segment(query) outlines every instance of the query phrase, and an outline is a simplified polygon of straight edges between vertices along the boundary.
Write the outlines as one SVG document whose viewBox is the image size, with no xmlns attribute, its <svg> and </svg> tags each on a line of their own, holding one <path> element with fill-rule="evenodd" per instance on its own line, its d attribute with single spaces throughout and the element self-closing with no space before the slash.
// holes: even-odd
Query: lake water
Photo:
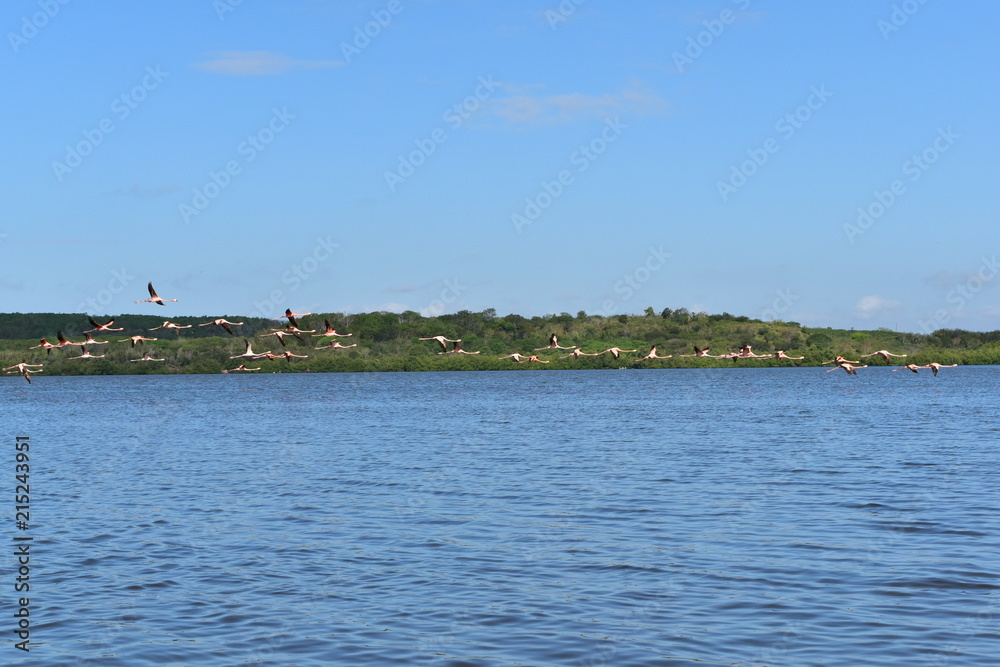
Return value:
<svg viewBox="0 0 1000 667">
<path fill-rule="evenodd" d="M 944 368 L 937 377 L 868 367 L 854 377 L 813 368 L 524 372 L 72 377 L 5 378 L 0 394 L 7 451 L 8 540 L 24 533 L 13 528 L 14 436 L 31 437 L 31 652 L 14 650 L 14 560 L 8 557 L 0 588 L 7 643 L 0 661 L 55 665 L 347 665 L 380 664 L 501 665 L 997 665 L 1000 654 L 999 370 L 995 367 Z"/>
</svg>

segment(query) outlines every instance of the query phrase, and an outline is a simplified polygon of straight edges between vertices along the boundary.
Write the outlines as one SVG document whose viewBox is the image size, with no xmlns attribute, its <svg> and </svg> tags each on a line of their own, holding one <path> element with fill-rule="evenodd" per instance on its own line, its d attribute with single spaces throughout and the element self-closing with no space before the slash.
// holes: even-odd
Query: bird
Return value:
<svg viewBox="0 0 1000 667">
<path fill-rule="evenodd" d="M 286 309 L 284 316 L 291 321 L 298 317 L 302 317 L 314 314 L 312 313 L 293 313 L 290 309 Z"/>
<path fill-rule="evenodd" d="M 57 332 L 57 339 L 59 342 L 56 347 L 65 347 L 70 346 L 81 345 L 84 343 L 75 343 L 68 340 L 61 332 Z"/>
<path fill-rule="evenodd" d="M 177 299 L 163 299 L 158 296 L 151 282 L 148 282 L 148 289 L 151 298 L 141 300 L 136 300 L 135 303 L 144 303 L 149 302 L 156 303 L 160 305 L 165 305 L 165 302 L 177 302 Z"/>
<path fill-rule="evenodd" d="M 110 319 L 107 323 L 101 324 L 95 321 L 92 317 L 88 316 L 88 319 L 91 325 L 95 327 L 94 329 L 82 332 L 84 333 L 90 333 L 104 331 L 121 331 L 125 328 L 111 328 L 115 321 L 114 318 Z"/>
<path fill-rule="evenodd" d="M 570 350 L 575 348 L 578 346 L 565 347 L 558 344 L 557 336 L 555 333 L 551 333 L 549 340 L 549 345 L 545 347 L 539 348 L 535 348 L 534 352 L 535 351 L 550 349 L 557 349 Z"/>
<path fill-rule="evenodd" d="M 860 365 L 856 366 L 851 363 L 844 362 L 839 364 L 835 367 L 824 372 L 828 373 L 834 371 L 841 368 L 851 375 L 857 375 L 856 369 L 861 368 L 866 368 L 868 365 Z"/>
<path fill-rule="evenodd" d="M 639 359 L 637 361 L 651 360 L 658 359 L 664 359 L 671 358 L 673 355 L 660 356 L 656 354 L 656 346 L 653 346 L 650 351 L 646 356 Z"/>
<path fill-rule="evenodd" d="M 753 352 L 750 344 L 744 344 L 737 353 L 733 353 L 728 355 L 724 355 L 718 358 L 731 358 L 735 364 L 737 363 L 737 359 L 746 358 L 764 358 L 771 355 L 759 355 Z"/>
<path fill-rule="evenodd" d="M 164 321 L 160 326 L 149 329 L 149 331 L 164 329 L 173 329 L 180 335 L 180 329 L 192 328 L 192 325 L 182 325 L 168 321 Z"/>
<path fill-rule="evenodd" d="M 33 349 L 44 348 L 47 354 L 51 353 L 51 349 L 55 349 L 61 347 L 61 345 L 52 344 L 47 341 L 45 337 L 41 337 L 39 345 L 29 347 L 28 349 Z"/>
<path fill-rule="evenodd" d="M 444 351 L 437 354 L 466 354 L 471 355 L 476 354 L 480 354 L 480 351 L 470 352 L 463 350 L 460 345 L 460 340 L 458 341 L 453 341 L 453 349 Z"/>
<path fill-rule="evenodd" d="M 246 371 L 257 371 L 261 368 L 247 368 L 241 363 L 238 367 L 231 369 L 226 369 L 222 370 L 222 373 L 226 373 Z"/>
<path fill-rule="evenodd" d="M 135 348 L 134 347 L 138 344 L 144 344 L 144 341 L 155 341 L 159 338 L 150 338 L 144 337 L 140 335 L 136 335 L 125 339 L 121 339 L 116 342 L 131 342 L 131 347 Z"/>
<path fill-rule="evenodd" d="M 255 358 L 271 353 L 269 351 L 260 355 L 252 350 L 250 340 L 244 339 L 246 346 L 245 352 L 239 355 L 231 356 L 230 359 L 234 359 L 243 357 L 250 358 Z"/>
<path fill-rule="evenodd" d="M 358 346 L 355 344 L 347 345 L 343 345 L 338 341 L 334 341 L 327 345 L 315 347 L 316 350 L 325 349 L 344 349 Z"/>
<path fill-rule="evenodd" d="M 284 358 L 290 362 L 291 358 L 308 358 L 308 355 L 298 355 L 288 351 L 286 351 L 281 354 L 273 354 L 269 352 L 255 356 L 254 359 L 266 358 L 272 360 L 279 358 Z"/>
<path fill-rule="evenodd" d="M 694 346 L 695 354 L 683 354 L 677 356 L 684 357 L 698 357 L 719 358 L 714 355 L 708 354 L 709 348 L 700 349 L 697 345 Z"/>
<path fill-rule="evenodd" d="M 285 348 L 286 344 L 283 339 L 287 336 L 293 336 L 297 338 L 301 341 L 303 340 L 300 334 L 294 331 L 290 332 L 285 330 L 276 330 L 271 333 L 261 334 L 261 336 L 273 336 L 277 338 L 282 346 Z"/>
<path fill-rule="evenodd" d="M 147 361 L 158 362 L 162 362 L 166 359 L 160 359 L 152 358 L 149 352 L 146 352 L 142 358 L 129 360 L 131 362 L 143 362 Z"/>
<path fill-rule="evenodd" d="M 43 372 L 41 370 L 42 364 L 29 364 L 24 361 L 13 366 L 2 369 L 10 374 L 19 373 L 30 383 L 31 381 L 31 373 Z M 31 366 L 38 366 L 39 370 L 33 370 Z"/>
<path fill-rule="evenodd" d="M 882 357 L 884 361 L 888 362 L 890 357 L 906 357 L 906 354 L 894 354 L 889 352 L 885 350 L 880 350 L 875 352 L 860 356 L 863 358 L 878 355 Z"/>
<path fill-rule="evenodd" d="M 503 356 L 502 356 L 497 359 L 504 359 L 511 358 L 517 363 L 524 363 L 528 359 L 527 355 L 523 355 L 519 353 L 513 353 Z"/>
<path fill-rule="evenodd" d="M 778 350 L 773 353 L 773 358 L 779 360 L 783 359 L 794 360 L 801 360 L 805 357 L 791 357 L 786 354 L 784 350 Z"/>
<path fill-rule="evenodd" d="M 932 374 L 935 376 L 937 375 L 940 368 L 949 367 L 957 367 L 959 364 L 952 364 L 948 365 L 932 362 L 922 367 L 923 368 L 928 368 L 932 370 Z"/>
<path fill-rule="evenodd" d="M 442 335 L 437 336 L 417 338 L 421 341 L 433 340 L 436 341 L 442 348 L 443 352 L 447 353 L 448 349 L 446 343 L 449 342 L 453 343 L 457 343 L 461 342 L 461 339 L 448 339 Z"/>
<path fill-rule="evenodd" d="M 894 368 L 891 372 L 897 372 L 895 371 L 906 369 L 918 374 L 918 369 L 923 367 L 911 363 L 905 365 L 898 368 Z"/>
<path fill-rule="evenodd" d="M 98 341 L 93 338 L 91 333 L 87 332 L 85 335 L 85 340 L 81 343 L 77 343 L 77 345 L 107 344 L 111 341 Z"/>
<path fill-rule="evenodd" d="M 81 347 L 82 355 L 75 357 L 67 357 L 70 359 L 79 359 L 102 358 L 107 355 L 93 355 L 87 351 L 86 347 Z"/>
<path fill-rule="evenodd" d="M 212 321 L 197 325 L 200 327 L 212 325 L 217 325 L 223 328 L 232 335 L 235 335 L 231 327 L 232 326 L 239 326 L 243 325 L 243 322 L 229 322 L 224 319 L 220 318 Z"/>
<path fill-rule="evenodd" d="M 834 364 L 838 364 L 838 365 L 843 363 L 856 364 L 861 363 L 858 361 L 851 361 L 839 355 L 832 360 L 825 361 L 820 365 Z"/>
<path fill-rule="evenodd" d="M 574 350 L 569 354 L 557 358 L 562 359 L 572 357 L 576 359 L 582 356 L 597 356 L 604 353 L 585 353 L 579 348 Z"/>
<path fill-rule="evenodd" d="M 348 337 L 354 335 L 350 333 L 346 334 L 341 334 L 336 332 L 334 328 L 328 320 L 324 320 L 324 324 L 326 329 L 323 333 L 317 334 L 313 334 L 313 337 Z"/>
<path fill-rule="evenodd" d="M 617 347 L 613 347 L 596 354 L 600 355 L 607 353 L 611 353 L 615 359 L 619 359 L 622 352 L 635 352 L 639 351 L 635 349 L 629 350 L 624 350 Z"/>
<path fill-rule="evenodd" d="M 544 360 L 540 359 L 538 355 L 530 355 L 526 360 L 526 362 L 549 363 L 551 362 L 548 360 Z"/>
</svg>

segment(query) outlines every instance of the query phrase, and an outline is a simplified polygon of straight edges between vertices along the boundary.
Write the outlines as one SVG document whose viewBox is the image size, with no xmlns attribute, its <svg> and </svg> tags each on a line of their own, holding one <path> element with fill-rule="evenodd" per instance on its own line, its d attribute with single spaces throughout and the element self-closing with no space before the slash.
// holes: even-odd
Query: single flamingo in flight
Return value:
<svg viewBox="0 0 1000 667">
<path fill-rule="evenodd" d="M 650 351 L 646 356 L 639 359 L 637 361 L 653 360 L 658 359 L 663 359 L 672 358 L 673 355 L 660 356 L 656 354 L 656 346 L 653 346 Z"/>
<path fill-rule="evenodd" d="M 582 352 L 581 348 L 574 349 L 570 354 L 558 357 L 558 359 L 565 359 L 571 357 L 577 359 L 582 356 L 598 356 L 604 353 L 588 353 Z"/>
<path fill-rule="evenodd" d="M 44 337 L 40 339 L 40 344 L 38 345 L 29 347 L 28 349 L 33 349 L 44 348 L 47 354 L 51 353 L 51 349 L 56 349 L 62 346 L 49 343 Z"/>
<path fill-rule="evenodd" d="M 842 363 L 857 364 L 861 362 L 857 361 L 853 361 L 849 360 L 839 355 L 832 360 L 825 361 L 820 365 L 835 364 L 844 364 Z"/>
<path fill-rule="evenodd" d="M 147 302 L 156 303 L 160 305 L 165 305 L 165 302 L 177 302 L 177 299 L 161 299 L 156 292 L 151 282 L 148 282 L 148 289 L 151 298 L 141 300 L 136 300 L 135 303 L 145 303 Z"/>
<path fill-rule="evenodd" d="M 276 330 L 271 333 L 261 334 L 262 337 L 273 336 L 277 338 L 282 346 L 283 347 L 287 347 L 284 338 L 287 336 L 293 336 L 301 341 L 305 340 L 295 331 L 290 332 L 285 330 Z"/>
<path fill-rule="evenodd" d="M 220 318 L 207 323 L 199 324 L 198 327 L 213 325 L 217 325 L 223 328 L 232 335 L 235 335 L 231 327 L 232 326 L 239 326 L 243 325 L 243 322 L 230 322 L 224 319 Z"/>
<path fill-rule="evenodd" d="M 107 355 L 93 355 L 87 351 L 86 347 L 81 347 L 82 355 L 75 357 L 67 357 L 70 359 L 81 359 L 102 358 Z"/>
<path fill-rule="evenodd" d="M 844 362 L 839 364 L 835 367 L 824 372 L 828 373 L 840 369 L 844 370 L 850 375 L 857 375 L 856 369 L 861 368 L 866 368 L 868 365 L 854 365 L 848 362 Z"/>
<path fill-rule="evenodd" d="M 138 344 L 144 344 L 145 341 L 157 341 L 159 338 L 154 338 L 144 337 L 140 335 L 136 335 L 125 339 L 121 339 L 116 342 L 131 342 L 131 347 L 135 348 L 134 347 Z"/>
<path fill-rule="evenodd" d="M 460 345 L 460 341 L 453 341 L 453 349 L 444 351 L 437 354 L 467 354 L 469 355 L 480 354 L 480 351 L 470 352 L 463 350 Z"/>
<path fill-rule="evenodd" d="M 448 352 L 448 348 L 446 343 L 450 342 L 453 343 L 460 343 L 462 339 L 448 339 L 442 335 L 437 336 L 429 337 L 422 337 L 417 340 L 424 341 L 433 340 L 437 342 L 441 347 L 443 352 L 446 353 Z"/>
<path fill-rule="evenodd" d="M 345 345 L 342 344 L 338 341 L 334 341 L 327 345 L 315 347 L 315 349 L 319 350 L 324 349 L 345 349 L 355 347 L 357 346 L 357 344 Z"/>
<path fill-rule="evenodd" d="M 152 358 L 150 353 L 146 352 L 142 358 L 129 360 L 131 362 L 145 362 L 149 361 L 156 362 L 162 362 L 166 359 L 160 359 Z"/>
<path fill-rule="evenodd" d="M 549 345 L 545 347 L 539 348 L 535 348 L 534 351 L 538 351 L 550 349 L 554 349 L 569 350 L 576 348 L 578 346 L 573 346 L 567 347 L 558 345 L 557 335 L 554 332 L 549 339 Z"/>
<path fill-rule="evenodd" d="M 538 355 L 530 355 L 526 360 L 526 362 L 549 363 L 551 362 L 548 360 L 544 360 L 540 359 Z M 565 347 L 561 349 L 566 349 Z"/>
<path fill-rule="evenodd" d="M 222 370 L 222 373 L 226 373 L 246 371 L 257 371 L 261 368 L 247 368 L 241 363 L 238 367 L 231 369 L 226 369 Z"/>
<path fill-rule="evenodd" d="M 231 356 L 230 359 L 243 358 L 241 357 L 252 358 L 256 358 L 263 355 L 270 354 L 270 351 L 259 355 L 252 350 L 250 340 L 244 339 L 246 347 L 245 352 L 239 355 Z"/>
<path fill-rule="evenodd" d="M 513 353 L 503 356 L 502 356 L 497 359 L 504 359 L 511 358 L 517 363 L 524 363 L 528 359 L 528 355 L 523 355 L 519 353 Z"/>
<path fill-rule="evenodd" d="M 607 353 L 611 353 L 615 359 L 619 359 L 621 353 L 626 352 L 635 352 L 639 351 L 635 349 L 629 350 L 625 350 L 617 347 L 613 347 L 596 354 L 601 355 Z"/>
<path fill-rule="evenodd" d="M 912 363 L 904 365 L 898 368 L 893 369 L 892 372 L 897 372 L 895 371 L 906 369 L 911 371 L 914 373 L 918 373 L 918 369 L 923 367 Z"/>
<path fill-rule="evenodd" d="M 805 357 L 791 357 L 786 354 L 784 350 L 778 350 L 772 355 L 774 359 L 779 360 L 783 359 L 790 360 L 801 360 Z"/>
<path fill-rule="evenodd" d="M 153 328 L 149 329 L 149 331 L 164 329 L 174 329 L 177 333 L 179 337 L 181 329 L 192 328 L 192 325 L 181 325 L 177 323 L 173 323 L 169 321 L 164 321 L 160 326 Z"/>
<path fill-rule="evenodd" d="M 114 318 L 110 319 L 107 323 L 101 324 L 95 321 L 92 317 L 88 316 L 88 319 L 91 325 L 95 327 L 94 329 L 82 332 L 84 333 L 91 333 L 105 331 L 121 331 L 125 328 L 111 328 L 115 321 Z"/>
<path fill-rule="evenodd" d="M 885 350 L 880 350 L 869 354 L 863 355 L 862 354 L 862 358 L 878 355 L 882 357 L 884 361 L 888 362 L 890 359 L 890 357 L 906 357 L 906 354 L 894 354 L 889 352 Z"/>
<path fill-rule="evenodd" d="M 352 333 L 344 334 L 339 334 L 328 320 L 324 320 L 324 324 L 326 329 L 323 333 L 317 334 L 313 334 L 313 337 L 348 337 L 353 335 Z"/>
<path fill-rule="evenodd" d="M 694 347 L 695 353 L 693 354 L 683 354 L 677 356 L 684 357 L 697 357 L 716 358 L 720 358 L 716 356 L 708 354 L 709 348 L 700 349 L 696 344 Z"/>
<path fill-rule="evenodd" d="M 935 376 L 937 375 L 940 368 L 951 367 L 957 367 L 959 364 L 952 364 L 948 365 L 932 362 L 922 367 L 923 368 L 928 368 L 932 370 L 932 374 Z"/>
</svg>

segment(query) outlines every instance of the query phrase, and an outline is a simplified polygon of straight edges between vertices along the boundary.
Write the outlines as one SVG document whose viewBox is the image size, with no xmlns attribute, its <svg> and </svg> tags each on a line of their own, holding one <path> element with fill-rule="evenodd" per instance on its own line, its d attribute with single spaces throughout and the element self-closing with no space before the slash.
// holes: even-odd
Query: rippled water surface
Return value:
<svg viewBox="0 0 1000 667">
<path fill-rule="evenodd" d="M 453 665 L 996 665 L 1000 654 L 999 369 L 964 367 L 916 374 L 869 367 L 855 377 L 813 369 L 775 369 L 89 377 L 4 378 L 0 394 L 6 442 L 27 434 L 31 444 L 31 651 L 25 655 L 7 645 L 3 659 L 55 665 L 269 664 L 286 665 L 432 664 Z M 8 639 L 14 634 L 13 559 L 8 557 L 1 601 Z M 8 443 L 7 478 L 13 492 L 13 446 Z M 12 493 L 8 493 L 8 539 L 14 536 Z"/>
</svg>

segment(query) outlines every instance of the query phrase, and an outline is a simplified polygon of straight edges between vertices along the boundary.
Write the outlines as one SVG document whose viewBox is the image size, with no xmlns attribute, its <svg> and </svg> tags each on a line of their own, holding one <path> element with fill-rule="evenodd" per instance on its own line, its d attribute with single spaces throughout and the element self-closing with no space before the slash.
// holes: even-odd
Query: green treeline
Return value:
<svg viewBox="0 0 1000 667">
<path fill-rule="evenodd" d="M 218 373 L 242 363 L 265 372 L 301 372 L 589 369 L 634 367 L 655 368 L 816 365 L 840 355 L 853 360 L 880 349 L 909 356 L 894 363 L 1000 364 L 1000 331 L 939 330 L 929 335 L 895 332 L 885 329 L 862 331 L 803 327 L 794 322 L 766 322 L 726 313 L 714 315 L 667 309 L 658 314 L 649 307 L 644 315 L 597 316 L 580 313 L 527 318 L 515 314 L 499 317 L 493 309 L 428 317 L 409 311 L 402 313 L 318 314 L 300 318 L 299 327 L 323 332 L 326 319 L 341 333 L 352 333 L 352 337 L 336 339 L 345 345 L 358 344 L 348 349 L 313 349 L 333 339 L 304 335 L 305 341 L 286 337 L 287 348 L 274 337 L 261 336 L 286 322 L 235 316 L 168 317 L 171 322 L 194 325 L 179 334 L 170 330 L 148 331 L 164 322 L 168 315 L 116 315 L 114 326 L 124 331 L 94 334 L 95 339 L 113 342 L 87 347 L 90 353 L 107 355 L 101 359 L 68 359 L 81 353 L 79 347 L 28 350 L 43 337 L 53 344 L 60 330 L 70 341 L 81 342 L 84 331 L 92 328 L 84 314 L 18 313 L 0 314 L 0 362 L 5 367 L 24 361 L 44 364 L 45 375 L 72 374 Z M 749 343 L 757 354 L 767 354 L 783 348 L 789 356 L 803 356 L 804 360 L 738 359 L 680 358 L 675 355 L 691 354 L 693 346 L 708 347 L 712 355 L 732 352 Z M 563 346 L 580 345 L 584 352 L 598 352 L 613 347 L 639 350 L 616 359 L 609 355 L 559 360 L 568 350 L 533 350 L 547 346 L 553 333 Z M 254 352 L 291 352 L 308 355 L 309 359 L 229 359 L 244 352 L 244 338 L 251 341 Z M 436 335 L 462 339 L 462 348 L 480 355 L 441 355 L 437 342 L 416 339 Z M 197 326 L 219 317 L 243 323 L 232 337 L 217 326 Z M 538 355 L 550 364 L 522 363 L 496 357 L 515 352 Z M 135 347 L 115 341 L 139 334 L 159 339 Z M 674 355 L 672 359 L 637 362 L 655 344 L 658 355 Z M 134 362 L 146 352 L 166 362 Z M 869 357 L 861 363 L 885 365 L 879 357 Z M 102 324 L 112 316 L 93 316 Z"/>
</svg>

